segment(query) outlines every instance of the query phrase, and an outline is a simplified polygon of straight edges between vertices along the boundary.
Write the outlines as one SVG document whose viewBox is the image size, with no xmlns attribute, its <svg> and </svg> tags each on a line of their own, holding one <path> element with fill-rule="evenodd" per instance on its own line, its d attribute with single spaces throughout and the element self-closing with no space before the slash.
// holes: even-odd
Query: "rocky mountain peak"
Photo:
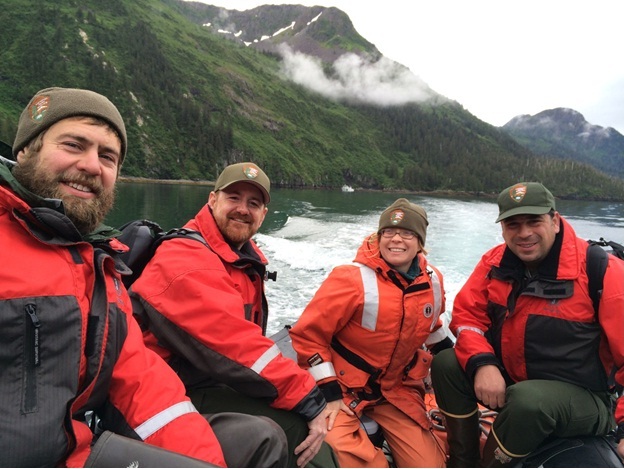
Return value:
<svg viewBox="0 0 624 469">
<path fill-rule="evenodd" d="M 381 55 L 374 45 L 362 37 L 355 29 L 348 15 L 338 8 L 317 6 L 309 7 L 298 5 L 262 5 L 246 11 L 230 10 L 191 2 L 193 6 L 193 15 L 192 20 L 228 38 L 264 52 L 276 52 L 280 44 L 287 44 L 294 51 L 318 58 L 327 63 L 332 63 L 345 52 L 350 52 L 378 59 Z"/>
<path fill-rule="evenodd" d="M 588 162 L 597 168 L 606 172 L 614 173 L 624 178 L 624 136 L 611 127 L 606 128 L 589 123 L 580 112 L 568 108 L 556 108 L 543 111 L 534 115 L 524 115 L 516 116 L 501 128 L 521 144 L 537 154 L 581 161 Z"/>
<path fill-rule="evenodd" d="M 524 115 L 516 116 L 503 126 L 503 129 L 509 132 L 536 132 L 541 133 L 546 131 L 553 132 L 552 137 L 558 139 L 581 138 L 590 138 L 603 139 L 619 133 L 612 128 L 606 128 L 596 125 L 590 124 L 581 113 L 572 109 L 562 107 L 543 111 L 534 115 Z"/>
</svg>

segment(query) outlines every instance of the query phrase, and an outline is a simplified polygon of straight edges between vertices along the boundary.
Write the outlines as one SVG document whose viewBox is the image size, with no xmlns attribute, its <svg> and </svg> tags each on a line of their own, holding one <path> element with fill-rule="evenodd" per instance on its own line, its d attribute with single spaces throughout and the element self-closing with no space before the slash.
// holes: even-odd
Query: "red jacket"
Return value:
<svg viewBox="0 0 624 469">
<path fill-rule="evenodd" d="M 263 335 L 266 324 L 267 309 L 263 289 L 267 261 L 253 241 L 248 241 L 238 253 L 224 241 L 207 204 L 186 227 L 200 232 L 211 248 L 195 240 L 180 238 L 168 240 L 160 246 L 140 277 L 133 285 L 131 291 L 136 306 L 135 310 L 144 326 L 146 343 L 167 360 L 189 388 L 223 383 L 248 396 L 267 399 L 273 407 L 297 412 L 308 421 L 317 416 L 326 405 L 324 398 L 308 373 L 300 369 L 295 362 L 282 356 L 274 342 Z"/>
<path fill-rule="evenodd" d="M 604 281 L 604 287 L 597 318 L 589 295 L 586 268 L 587 242 L 577 237 L 571 225 L 562 218 L 562 231 L 557 235 L 553 248 L 539 267 L 537 282 L 524 279 L 525 266 L 503 243 L 485 254 L 455 299 L 452 316 L 451 329 L 457 337 L 455 350 L 459 361 L 470 377 L 479 365 L 492 364 L 499 366 L 509 383 L 530 379 L 558 380 L 575 384 L 596 391 L 607 391 L 607 378 L 614 364 L 617 368 L 616 381 L 624 385 L 624 343 L 621 332 L 624 328 L 624 263 L 611 255 Z M 624 422 L 624 403 L 621 399 L 615 412 L 618 424 Z"/>
<path fill-rule="evenodd" d="M 103 236 L 91 242 L 85 242 L 67 218 L 54 208 L 53 202 L 32 208 L 4 185 L 0 189 L 0 231 L 5 246 L 0 251 L 0 328 L 3 346 L 0 352 L 1 372 L 0 467 L 29 467 L 62 465 L 82 467 L 89 455 L 93 435 L 85 420 L 85 412 L 97 410 L 107 429 L 168 449 L 224 466 L 225 462 L 218 442 L 208 423 L 195 409 L 185 395 L 182 383 L 162 360 L 144 346 L 140 329 L 131 314 L 130 301 L 112 257 L 115 249 L 124 250 L 124 246 Z M 16 185 L 5 166 L 0 166 L 1 177 Z"/>
<path fill-rule="evenodd" d="M 337 380 L 342 387 L 344 402 L 353 409 L 359 409 L 376 401 L 382 396 L 425 428 L 430 426 L 425 409 L 423 380 L 429 373 L 431 355 L 421 347 L 426 343 L 439 342 L 446 334 L 431 340 L 427 340 L 441 328 L 440 314 L 444 312 L 445 303 L 442 275 L 419 254 L 420 274 L 410 283 L 380 257 L 377 242 L 367 238 L 358 250 L 355 261 L 361 265 L 345 265 L 336 267 L 322 284 L 290 332 L 300 365 L 309 370 L 324 387 Z M 372 368 L 367 372 L 355 365 L 356 361 L 345 357 L 351 352 L 363 360 Z M 374 387 L 380 388 L 375 396 Z M 360 396 L 356 399 L 351 390 Z"/>
</svg>

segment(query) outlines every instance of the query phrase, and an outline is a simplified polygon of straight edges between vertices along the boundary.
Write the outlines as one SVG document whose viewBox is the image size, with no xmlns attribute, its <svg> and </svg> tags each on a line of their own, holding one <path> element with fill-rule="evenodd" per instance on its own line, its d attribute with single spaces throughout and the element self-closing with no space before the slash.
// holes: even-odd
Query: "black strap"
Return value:
<svg viewBox="0 0 624 469">
<path fill-rule="evenodd" d="M 358 355 L 348 349 L 343 345 L 333 336 L 331 344 L 332 348 L 349 363 L 359 369 L 371 375 L 378 375 L 382 371 L 374 367 Z"/>
<path fill-rule="evenodd" d="M 588 286 L 589 294 L 593 304 L 594 309 L 596 316 L 598 313 L 599 303 L 603 288 L 603 280 L 606 270 L 608 262 L 608 253 L 598 244 L 590 241 L 590 243 L 587 249 L 587 266 Z"/>
<path fill-rule="evenodd" d="M 586 266 L 588 279 L 588 286 L 589 294 L 593 304 L 596 321 L 598 321 L 599 303 L 603 291 L 604 281 L 604 277 L 609 260 L 609 254 L 600 246 L 612 246 L 612 243 L 621 247 L 619 244 L 606 241 L 602 237 L 599 242 L 590 240 L 587 250 L 587 262 Z M 617 368 L 614 364 L 608 378 L 608 386 L 620 395 L 622 391 L 622 386 L 618 385 L 615 380 L 615 375 Z M 621 252 L 615 256 L 620 257 Z"/>
<path fill-rule="evenodd" d="M 374 367 L 371 365 L 361 357 L 345 347 L 334 336 L 332 339 L 331 345 L 334 350 L 349 363 L 359 369 L 369 374 L 368 385 L 371 390 L 371 393 L 363 391 L 358 392 L 359 397 L 364 400 L 375 400 L 382 397 L 380 385 L 377 380 L 382 370 Z"/>
<path fill-rule="evenodd" d="M 197 231 L 184 228 L 173 228 L 161 237 L 157 239 L 153 246 L 153 251 L 163 242 L 166 240 L 176 238 L 190 238 L 202 243 L 210 249 L 211 247 L 201 234 Z"/>
<path fill-rule="evenodd" d="M 394 271 L 391 270 L 388 272 L 388 276 L 393 283 L 402 291 L 406 290 L 405 289 L 405 288 L 400 280 L 399 280 Z"/>
<path fill-rule="evenodd" d="M 609 260 L 608 258 L 609 252 L 616 257 L 624 260 L 624 246 L 613 241 L 608 241 L 601 237 L 598 241 L 592 240 L 588 240 L 589 245 L 587 251 L 587 273 L 589 280 L 588 285 L 589 293 L 593 303 L 596 314 L 598 313 L 598 307 L 603 288 L 603 280 Z M 606 251 L 601 247 L 610 247 L 611 251 Z"/>
</svg>

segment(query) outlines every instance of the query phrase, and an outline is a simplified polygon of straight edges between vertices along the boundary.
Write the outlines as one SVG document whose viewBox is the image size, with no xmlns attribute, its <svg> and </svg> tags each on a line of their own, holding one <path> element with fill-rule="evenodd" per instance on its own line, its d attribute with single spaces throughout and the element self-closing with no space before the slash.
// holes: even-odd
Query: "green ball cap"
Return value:
<svg viewBox="0 0 624 469">
<path fill-rule="evenodd" d="M 425 209 L 411 202 L 404 198 L 399 198 L 382 213 L 379 220 L 378 232 L 385 228 L 398 228 L 412 231 L 416 233 L 420 240 L 424 248 L 428 223 L 427 216 Z"/>
<path fill-rule="evenodd" d="M 243 162 L 230 165 L 225 168 L 219 176 L 215 184 L 214 191 L 222 190 L 235 183 L 240 182 L 244 182 L 252 184 L 258 187 L 261 191 L 264 197 L 264 202 L 266 206 L 270 201 L 270 180 L 263 170 L 253 163 L 249 162 Z"/>
<path fill-rule="evenodd" d="M 540 183 L 532 182 L 522 182 L 509 187 L 502 191 L 498 197 L 497 201 L 499 209 L 499 215 L 495 222 L 497 223 L 507 218 L 518 215 L 542 215 L 548 213 L 552 210 L 556 210 L 555 200 L 551 192 Z"/>
</svg>

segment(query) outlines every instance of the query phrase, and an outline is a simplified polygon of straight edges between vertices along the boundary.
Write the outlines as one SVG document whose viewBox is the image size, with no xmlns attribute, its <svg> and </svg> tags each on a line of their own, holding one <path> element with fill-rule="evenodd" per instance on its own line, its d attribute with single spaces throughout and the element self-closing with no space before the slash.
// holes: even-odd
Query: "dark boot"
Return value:
<svg viewBox="0 0 624 469">
<path fill-rule="evenodd" d="M 513 467 L 521 458 L 513 457 L 501 448 L 494 434 L 493 430 L 491 430 L 483 449 L 483 456 L 481 460 L 481 467 L 489 468 Z"/>
<path fill-rule="evenodd" d="M 444 419 L 447 436 L 447 440 L 449 447 L 449 459 L 446 466 L 450 468 L 465 467 L 477 467 L 480 459 L 480 438 L 479 415 L 478 411 L 473 414 L 464 418 L 453 417 L 445 415 Z"/>
</svg>

